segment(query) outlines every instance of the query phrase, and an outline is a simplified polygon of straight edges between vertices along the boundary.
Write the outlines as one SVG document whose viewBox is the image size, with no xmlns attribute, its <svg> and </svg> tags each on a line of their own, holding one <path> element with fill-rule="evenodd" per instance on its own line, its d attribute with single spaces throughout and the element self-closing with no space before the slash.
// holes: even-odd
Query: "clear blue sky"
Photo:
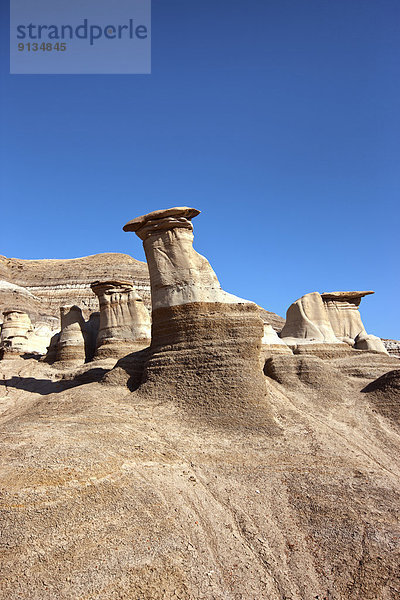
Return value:
<svg viewBox="0 0 400 600">
<path fill-rule="evenodd" d="M 121 230 L 125 222 L 150 210 L 179 205 L 194 206 L 203 212 L 195 221 L 195 248 L 209 259 L 225 289 L 283 315 L 291 302 L 307 292 L 374 289 L 377 294 L 363 300 L 361 311 L 368 332 L 400 339 L 399 309 L 399 128 L 400 0 L 152 0 L 152 75 L 107 76 L 8 75 L 8 9 L 2 0 L 1 71 L 1 254 L 23 258 L 68 258 L 103 252 L 122 252 L 144 259 L 140 239 Z"/>
</svg>

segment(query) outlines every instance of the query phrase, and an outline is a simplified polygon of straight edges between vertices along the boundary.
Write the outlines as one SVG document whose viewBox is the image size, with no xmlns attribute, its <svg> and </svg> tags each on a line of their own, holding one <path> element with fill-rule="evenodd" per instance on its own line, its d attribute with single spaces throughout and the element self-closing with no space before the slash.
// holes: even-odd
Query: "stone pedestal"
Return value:
<svg viewBox="0 0 400 600">
<path fill-rule="evenodd" d="M 7 354 L 11 354 L 17 356 L 28 351 L 28 341 L 33 329 L 29 315 L 23 311 L 15 310 L 11 310 L 3 312 L 4 320 L 1 329 L 1 346 L 3 350 L 3 357 L 6 357 Z"/>
<path fill-rule="evenodd" d="M 260 366 L 260 354 L 263 324 L 255 304 L 239 298 L 223 291 L 213 270 L 207 260 L 193 249 L 193 228 L 191 219 L 200 213 L 194 208 L 180 207 L 151 213 L 133 220 L 123 227 L 125 231 L 134 231 L 143 241 L 150 274 L 152 298 L 152 342 L 142 382 L 151 387 L 151 393 L 170 397 L 183 404 L 202 408 L 219 416 L 228 410 L 239 417 L 248 418 L 254 408 L 262 406 L 265 412 L 266 385 Z"/>
<path fill-rule="evenodd" d="M 61 324 L 61 330 L 57 345 L 56 360 L 65 363 L 69 363 L 79 365 L 84 363 L 86 358 L 84 331 L 85 331 L 85 323 L 80 307 L 73 305 L 67 305 L 60 308 Z"/>
<path fill-rule="evenodd" d="M 120 358 L 130 353 L 141 350 L 150 345 L 151 329 L 151 323 L 150 316 L 142 300 L 130 282 L 112 280 L 114 281 L 94 282 L 91 286 L 93 292 L 98 296 L 100 308 L 100 322 L 96 345 L 95 359 L 110 358 Z"/>
</svg>

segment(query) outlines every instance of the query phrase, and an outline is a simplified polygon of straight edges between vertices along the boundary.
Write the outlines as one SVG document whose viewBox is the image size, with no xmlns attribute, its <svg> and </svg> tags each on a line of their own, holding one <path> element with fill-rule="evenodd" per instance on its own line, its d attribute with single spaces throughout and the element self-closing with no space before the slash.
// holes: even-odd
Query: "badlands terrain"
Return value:
<svg viewBox="0 0 400 600">
<path fill-rule="evenodd" d="M 193 219 L 199 212 L 185 207 L 159 211 L 134 219 L 123 228 L 138 235 L 144 243 L 147 265 L 125 255 L 107 254 L 65 261 L 28 261 L 0 258 L 0 298 L 4 316 L 0 370 L 1 461 L 0 466 L 0 598 L 12 600 L 198 600 L 395 600 L 400 596 L 399 563 L 399 447 L 400 366 L 395 340 L 391 356 L 380 339 L 365 332 L 359 307 L 365 292 L 309 293 L 290 305 L 286 320 L 222 290 L 208 261 L 193 250 Z M 39 332 L 49 350 L 37 352 Z"/>
</svg>

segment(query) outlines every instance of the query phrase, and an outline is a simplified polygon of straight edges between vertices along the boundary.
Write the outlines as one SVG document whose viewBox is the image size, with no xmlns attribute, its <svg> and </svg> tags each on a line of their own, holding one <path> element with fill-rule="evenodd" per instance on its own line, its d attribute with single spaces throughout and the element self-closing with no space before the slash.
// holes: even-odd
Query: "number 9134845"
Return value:
<svg viewBox="0 0 400 600">
<path fill-rule="evenodd" d="M 38 43 L 18 43 L 18 51 L 22 52 L 25 51 L 31 52 L 42 51 L 46 52 L 47 51 L 58 51 L 62 52 L 66 51 L 67 47 L 66 43 L 51 43 L 49 42 L 47 43 L 44 42 L 40 44 Z"/>
</svg>

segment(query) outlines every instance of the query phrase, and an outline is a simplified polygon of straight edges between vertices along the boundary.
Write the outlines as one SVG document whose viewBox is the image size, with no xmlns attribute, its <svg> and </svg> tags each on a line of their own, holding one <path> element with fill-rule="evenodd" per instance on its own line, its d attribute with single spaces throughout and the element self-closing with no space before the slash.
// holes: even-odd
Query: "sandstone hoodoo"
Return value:
<svg viewBox="0 0 400 600">
<path fill-rule="evenodd" d="M 61 324 L 61 330 L 57 345 L 57 361 L 79 365 L 84 363 L 86 358 L 85 339 L 85 323 L 81 309 L 77 306 L 66 305 L 60 308 Z"/>
<path fill-rule="evenodd" d="M 191 220 L 200 213 L 197 209 L 186 207 L 176 207 L 150 213 L 132 220 L 124 226 L 124 230 L 134 232 L 142 239 L 150 273 L 152 312 L 152 338 L 149 358 L 145 367 L 144 380 L 147 384 L 159 385 L 162 381 L 172 394 L 179 396 L 178 388 L 186 388 L 183 396 L 187 402 L 193 401 L 220 404 L 234 402 L 240 404 L 241 400 L 253 397 L 255 402 L 264 400 L 266 389 L 259 364 L 263 324 L 256 305 L 222 290 L 216 275 L 206 258 L 197 253 L 193 247 L 193 226 Z"/>
<path fill-rule="evenodd" d="M 92 291 L 98 296 L 100 308 L 100 323 L 97 337 L 95 358 L 120 358 L 128 354 L 142 349 L 150 345 L 151 331 L 151 324 L 150 315 L 141 298 L 135 290 L 132 282 L 112 280 L 112 281 L 95 282 L 91 284 Z"/>
<path fill-rule="evenodd" d="M 374 291 L 351 291 L 349 292 L 338 292 L 322 293 L 321 297 L 323 301 L 333 330 L 336 337 L 340 340 L 348 343 L 354 346 L 354 341 L 358 334 L 365 331 L 361 318 L 359 307 L 361 300 L 364 296 L 374 294 Z"/>
<path fill-rule="evenodd" d="M 366 333 L 358 308 L 363 296 L 375 293 L 372 291 L 354 291 L 350 292 L 333 292 L 320 294 L 316 292 L 307 294 L 294 302 L 289 308 L 287 312 L 285 325 L 280 333 L 280 337 L 297 352 L 323 354 L 325 346 L 320 349 L 319 344 L 331 345 L 330 351 L 337 354 L 346 353 L 346 346 L 361 350 L 369 350 L 387 353 L 382 341 L 375 336 Z M 301 346 L 305 344 L 309 345 L 305 348 Z"/>
<path fill-rule="evenodd" d="M 4 317 L 4 320 L 1 331 L 1 345 L 4 350 L 16 353 L 21 353 L 26 352 L 28 344 L 28 339 L 29 335 L 32 331 L 32 325 L 29 316 L 24 312 L 17 310 L 11 310 L 3 313 Z"/>
</svg>

